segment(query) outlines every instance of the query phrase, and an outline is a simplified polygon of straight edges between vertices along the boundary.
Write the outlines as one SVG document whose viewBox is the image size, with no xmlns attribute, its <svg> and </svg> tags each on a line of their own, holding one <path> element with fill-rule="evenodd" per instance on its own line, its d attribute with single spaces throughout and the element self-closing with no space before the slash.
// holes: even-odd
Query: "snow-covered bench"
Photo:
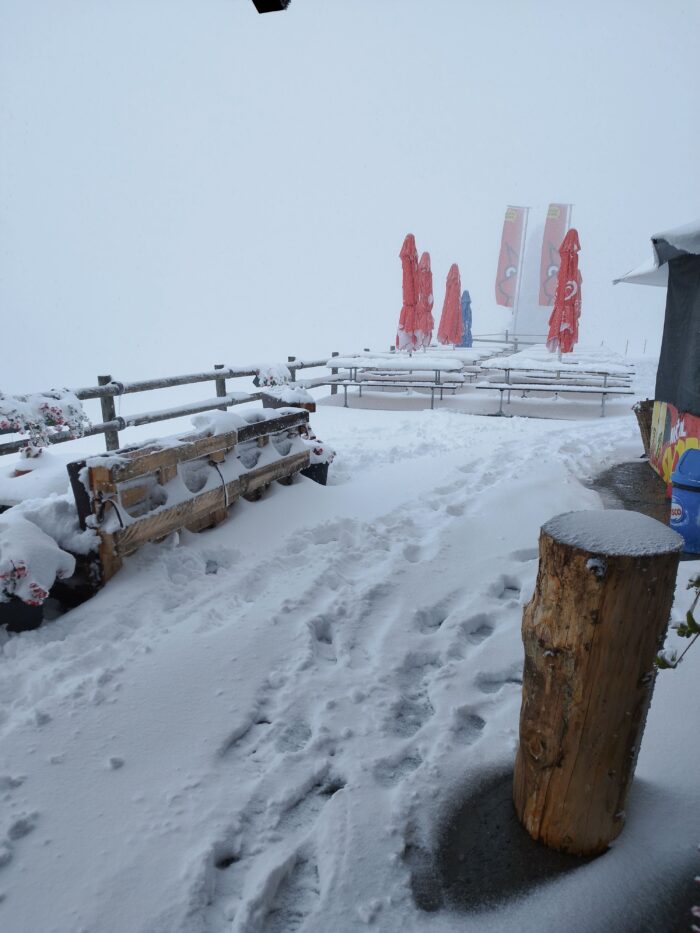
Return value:
<svg viewBox="0 0 700 933">
<path fill-rule="evenodd" d="M 207 416 L 208 422 L 218 421 L 218 430 L 161 441 L 98 456 L 68 466 L 81 525 L 95 528 L 100 538 L 99 555 L 101 582 L 106 582 L 120 568 L 123 558 L 147 542 L 159 540 L 183 528 L 194 531 L 214 526 L 226 518 L 229 507 L 240 497 L 255 499 L 274 481 L 289 483 L 297 473 L 311 467 L 314 443 L 303 436 L 308 434 L 309 412 L 299 409 L 277 410 L 268 413 L 258 412 L 242 417 L 230 412 Z"/>
<path fill-rule="evenodd" d="M 328 383 L 343 388 L 344 398 L 342 406 L 348 408 L 348 388 L 358 388 L 358 397 L 362 397 L 363 389 L 379 389 L 384 390 L 391 389 L 426 390 L 430 392 L 431 400 L 430 408 L 434 410 L 435 394 L 439 392 L 439 397 L 442 401 L 446 389 L 454 391 L 457 387 L 463 383 L 455 381 L 448 383 L 437 384 L 429 381 L 396 378 L 391 380 L 371 380 L 367 379 L 353 380 L 346 379 Z"/>
<path fill-rule="evenodd" d="M 605 416 L 605 405 L 606 397 L 610 395 L 632 395 L 635 391 L 629 386 L 598 386 L 551 382 L 546 383 L 512 382 L 487 382 L 478 382 L 473 386 L 475 389 L 500 391 L 498 415 L 503 415 L 503 393 L 508 392 L 508 402 L 512 391 L 520 391 L 525 395 L 531 392 L 555 395 L 563 393 L 590 394 L 601 396 L 601 417 Z"/>
</svg>

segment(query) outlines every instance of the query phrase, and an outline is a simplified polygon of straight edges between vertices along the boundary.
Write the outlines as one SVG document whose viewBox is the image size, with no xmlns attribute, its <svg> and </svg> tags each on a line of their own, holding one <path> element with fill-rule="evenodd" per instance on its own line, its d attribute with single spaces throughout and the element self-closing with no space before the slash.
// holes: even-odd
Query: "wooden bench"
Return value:
<svg viewBox="0 0 700 933">
<path fill-rule="evenodd" d="M 310 466 L 310 452 L 300 436 L 308 432 L 308 411 L 295 410 L 272 418 L 256 412 L 246 426 L 224 433 L 204 436 L 191 434 L 144 446 L 128 448 L 69 464 L 68 470 L 82 528 L 94 527 L 99 536 L 99 582 L 104 585 L 121 567 L 123 558 L 147 542 L 160 540 L 177 530 L 199 531 L 218 524 L 227 517 L 228 509 L 238 498 L 257 499 L 272 482 L 291 483 L 295 475 Z"/>
<path fill-rule="evenodd" d="M 578 385 L 567 383 L 541 383 L 481 382 L 475 384 L 474 388 L 478 389 L 497 390 L 500 394 L 498 415 L 503 415 L 503 394 L 508 391 L 508 403 L 511 391 L 522 391 L 525 396 L 528 392 L 547 393 L 557 395 L 563 393 L 590 394 L 597 394 L 601 396 L 601 417 L 605 416 L 605 403 L 607 395 L 634 395 L 634 389 L 624 386 L 602 386 Z"/>
<path fill-rule="evenodd" d="M 436 383 L 434 375 L 423 372 L 412 372 L 409 377 L 404 373 L 388 372 L 377 371 L 359 371 L 353 382 L 359 384 L 365 384 L 369 382 L 392 384 L 396 382 L 409 382 L 421 386 L 426 384 L 441 385 L 451 388 L 465 383 L 465 376 L 461 373 L 447 372 L 441 374 L 440 382 Z"/>
<path fill-rule="evenodd" d="M 439 391 L 439 398 L 443 400 L 445 388 L 454 390 L 464 383 L 438 384 L 431 382 L 408 380 L 396 381 L 347 380 L 335 381 L 327 384 L 342 387 L 344 395 L 343 407 L 348 408 L 348 388 L 353 387 L 358 388 L 358 397 L 362 397 L 362 390 L 366 388 L 375 389 L 391 389 L 395 388 L 410 389 L 424 389 L 430 391 L 431 397 L 430 410 L 434 409 L 435 393 Z"/>
</svg>

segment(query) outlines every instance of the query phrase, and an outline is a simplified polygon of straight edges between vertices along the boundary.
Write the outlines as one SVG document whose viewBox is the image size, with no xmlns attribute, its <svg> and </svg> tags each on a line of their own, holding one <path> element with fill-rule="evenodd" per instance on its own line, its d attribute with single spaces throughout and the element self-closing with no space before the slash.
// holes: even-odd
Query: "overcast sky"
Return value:
<svg viewBox="0 0 700 933">
<path fill-rule="evenodd" d="M 487 333 L 504 320 L 494 301 L 494 280 L 505 205 L 532 205 L 531 231 L 541 224 L 549 201 L 572 202 L 582 245 L 583 294 L 582 341 L 640 352 L 644 341 L 659 345 L 665 295 L 661 289 L 611 285 L 611 279 L 650 256 L 650 234 L 700 217 L 698 170 L 700 147 L 700 4 L 692 0 L 588 0 L 584 3 L 503 0 L 294 0 L 287 12 L 258 16 L 250 0 L 0 0 L 0 389 L 7 392 L 91 383 L 103 371 L 122 379 L 191 371 L 211 365 L 390 345 L 401 305 L 399 249 L 408 230 L 433 257 L 437 315 L 441 308 L 447 269 L 456 261 L 473 300 L 476 332 Z"/>
</svg>

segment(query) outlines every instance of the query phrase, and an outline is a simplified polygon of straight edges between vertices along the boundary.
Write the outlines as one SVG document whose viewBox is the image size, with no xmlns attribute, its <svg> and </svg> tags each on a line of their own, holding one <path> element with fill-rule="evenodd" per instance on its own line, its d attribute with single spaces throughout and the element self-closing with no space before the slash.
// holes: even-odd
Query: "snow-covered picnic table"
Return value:
<svg viewBox="0 0 700 933">
<path fill-rule="evenodd" d="M 611 376 L 616 382 L 628 384 L 631 376 L 630 368 L 622 364 L 605 361 L 596 361 L 589 359 L 585 361 L 575 361 L 552 359 L 551 353 L 548 360 L 518 353 L 510 356 L 505 356 L 483 361 L 480 365 L 482 370 L 496 370 L 505 372 L 505 382 L 511 382 L 510 374 L 514 371 L 526 378 L 538 377 L 543 374 L 569 384 L 572 377 L 584 384 L 602 380 L 603 386 L 607 386 Z"/>
<path fill-rule="evenodd" d="M 434 408 L 435 392 L 439 390 L 441 400 L 445 386 L 454 388 L 465 381 L 461 371 L 464 365 L 460 359 L 446 359 L 421 353 L 417 354 L 392 353 L 388 355 L 332 357 L 326 364 L 332 371 L 347 370 L 348 376 L 331 375 L 329 383 L 341 387 L 344 393 L 344 407 L 348 407 L 348 387 L 357 386 L 361 397 L 363 388 L 400 388 L 409 390 L 422 388 L 430 391 L 431 409 Z"/>
<path fill-rule="evenodd" d="M 461 359 L 447 359 L 442 357 L 423 354 L 410 355 L 397 353 L 384 356 L 333 357 L 327 361 L 327 366 L 332 369 L 339 369 L 348 370 L 350 381 L 358 381 L 358 372 L 369 373 L 398 373 L 407 374 L 433 372 L 435 385 L 441 385 L 441 372 L 458 372 L 464 367 Z"/>
<path fill-rule="evenodd" d="M 507 392 L 507 402 L 510 403 L 512 390 L 522 391 L 523 396 L 531 392 L 540 393 L 570 393 L 586 395 L 599 394 L 601 398 L 601 416 L 604 416 L 606 395 L 633 395 L 631 384 L 633 369 L 608 351 L 583 351 L 567 354 L 566 360 L 558 359 L 543 346 L 535 346 L 521 352 L 484 361 L 480 364 L 481 372 L 491 377 L 496 372 L 505 374 L 503 380 L 489 378 L 476 384 L 475 388 L 499 391 L 500 397 L 498 414 L 503 414 L 504 393 Z"/>
</svg>

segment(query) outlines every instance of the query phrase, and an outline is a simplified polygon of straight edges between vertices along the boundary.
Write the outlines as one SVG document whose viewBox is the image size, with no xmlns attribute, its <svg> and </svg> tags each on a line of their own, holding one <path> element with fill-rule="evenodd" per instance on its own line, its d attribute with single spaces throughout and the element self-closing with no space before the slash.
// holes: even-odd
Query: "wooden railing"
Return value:
<svg viewBox="0 0 700 933">
<path fill-rule="evenodd" d="M 106 450 L 115 450 L 120 447 L 119 432 L 131 427 L 164 421 L 217 409 L 224 410 L 233 406 L 259 400 L 263 397 L 261 392 L 227 391 L 226 380 L 256 375 L 258 370 L 252 367 L 242 368 L 226 367 L 222 364 L 215 364 L 213 370 L 134 382 L 121 382 L 108 375 L 98 376 L 98 385 L 78 388 L 72 390 L 79 400 L 100 399 L 103 422 L 93 424 L 85 431 L 83 436 L 105 435 Z M 170 408 L 146 411 L 139 414 L 121 416 L 116 413 L 114 398 L 126 395 L 213 381 L 216 395 L 201 401 Z M 321 360 L 304 358 L 288 357 L 287 366 L 294 382 L 298 370 L 325 367 L 328 357 Z M 27 445 L 26 438 L 0 444 L 0 455 L 15 453 Z M 50 444 L 62 443 L 76 438 L 67 431 L 54 434 L 50 437 Z M 13 434 L 12 430 L 4 430 L 0 434 Z"/>
</svg>

